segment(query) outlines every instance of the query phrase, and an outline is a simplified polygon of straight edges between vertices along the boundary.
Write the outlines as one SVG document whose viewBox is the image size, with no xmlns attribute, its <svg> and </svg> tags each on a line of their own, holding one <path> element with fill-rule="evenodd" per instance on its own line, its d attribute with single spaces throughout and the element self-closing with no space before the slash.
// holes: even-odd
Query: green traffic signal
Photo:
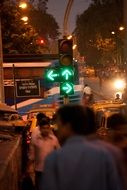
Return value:
<svg viewBox="0 0 127 190">
<path fill-rule="evenodd" d="M 73 67 L 61 67 L 59 72 L 60 74 L 60 81 L 63 82 L 68 81 L 72 81 L 73 83 L 74 75 L 74 71 Z"/>
<path fill-rule="evenodd" d="M 60 83 L 60 94 L 63 95 L 69 95 L 74 94 L 74 84 L 70 82 L 63 82 L 65 83 Z"/>
<path fill-rule="evenodd" d="M 48 69 L 46 73 L 46 79 L 51 82 L 58 82 L 59 76 L 59 74 L 57 70 L 55 69 Z"/>
</svg>

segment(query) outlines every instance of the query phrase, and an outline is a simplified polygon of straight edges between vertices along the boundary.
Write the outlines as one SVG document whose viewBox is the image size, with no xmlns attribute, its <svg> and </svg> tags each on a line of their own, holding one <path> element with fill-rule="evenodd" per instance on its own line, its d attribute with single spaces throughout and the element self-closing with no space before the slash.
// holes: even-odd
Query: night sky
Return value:
<svg viewBox="0 0 127 190">
<path fill-rule="evenodd" d="M 54 16 L 60 27 L 60 31 L 62 34 L 63 26 L 63 21 L 64 15 L 68 1 L 69 0 L 49 0 L 48 7 L 48 12 Z M 69 19 L 68 24 L 68 33 L 72 33 L 75 27 L 76 17 L 79 14 L 83 13 L 83 12 L 89 5 L 91 0 L 74 0 L 74 2 L 72 6 Z"/>
</svg>

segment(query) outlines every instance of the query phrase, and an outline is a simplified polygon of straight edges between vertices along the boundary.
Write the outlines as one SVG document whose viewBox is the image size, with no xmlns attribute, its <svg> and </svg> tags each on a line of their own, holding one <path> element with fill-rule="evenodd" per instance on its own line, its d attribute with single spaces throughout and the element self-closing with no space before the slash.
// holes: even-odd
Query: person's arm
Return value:
<svg viewBox="0 0 127 190">
<path fill-rule="evenodd" d="M 35 158 L 35 148 L 33 143 L 31 141 L 28 154 L 28 159 L 27 168 L 27 172 L 30 173 L 32 172 Z"/>
</svg>

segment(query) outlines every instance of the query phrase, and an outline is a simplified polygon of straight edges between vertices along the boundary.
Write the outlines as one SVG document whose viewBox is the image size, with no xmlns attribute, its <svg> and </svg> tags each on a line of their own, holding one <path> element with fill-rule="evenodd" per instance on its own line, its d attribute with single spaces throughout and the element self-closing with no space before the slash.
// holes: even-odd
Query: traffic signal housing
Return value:
<svg viewBox="0 0 127 190">
<path fill-rule="evenodd" d="M 73 48 L 73 42 L 72 40 L 64 39 L 60 39 L 58 42 L 59 56 L 59 61 L 61 66 L 69 66 L 73 64 L 73 51 L 72 46 Z"/>
<path fill-rule="evenodd" d="M 59 60 L 60 68 L 59 72 L 60 76 L 59 74 L 60 80 L 60 94 L 66 96 L 64 95 L 69 95 L 74 94 L 74 75 L 73 58 L 73 43 L 72 39 L 60 39 L 58 42 L 59 56 Z"/>
</svg>

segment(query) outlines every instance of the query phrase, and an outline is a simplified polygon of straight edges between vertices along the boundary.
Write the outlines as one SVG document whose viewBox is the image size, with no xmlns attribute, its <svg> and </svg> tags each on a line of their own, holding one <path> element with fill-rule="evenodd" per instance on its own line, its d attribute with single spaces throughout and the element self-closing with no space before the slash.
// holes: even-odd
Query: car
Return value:
<svg viewBox="0 0 127 190">
<path fill-rule="evenodd" d="M 107 101 L 103 100 L 105 101 L 100 101 L 93 104 L 92 107 L 92 108 L 95 113 L 95 117 L 96 121 L 97 129 L 102 128 L 107 128 L 107 119 L 112 115 L 116 113 L 120 113 L 126 116 L 127 116 L 127 104 L 121 101 L 122 100 L 118 101 L 110 100 Z"/>
<path fill-rule="evenodd" d="M 35 127 L 36 127 L 37 123 L 36 115 L 39 113 L 43 113 L 48 117 L 51 119 L 52 119 L 52 118 L 55 113 L 57 108 L 55 106 L 55 108 L 51 105 L 46 104 L 44 105 L 40 105 L 30 110 L 29 109 L 28 116 L 28 120 L 27 124 L 29 125 L 30 131 L 31 133 L 32 131 Z"/>
<path fill-rule="evenodd" d="M 26 123 L 19 114 L 11 114 L 8 119 L 8 121 L 12 126 L 21 127 L 26 127 Z"/>
</svg>

